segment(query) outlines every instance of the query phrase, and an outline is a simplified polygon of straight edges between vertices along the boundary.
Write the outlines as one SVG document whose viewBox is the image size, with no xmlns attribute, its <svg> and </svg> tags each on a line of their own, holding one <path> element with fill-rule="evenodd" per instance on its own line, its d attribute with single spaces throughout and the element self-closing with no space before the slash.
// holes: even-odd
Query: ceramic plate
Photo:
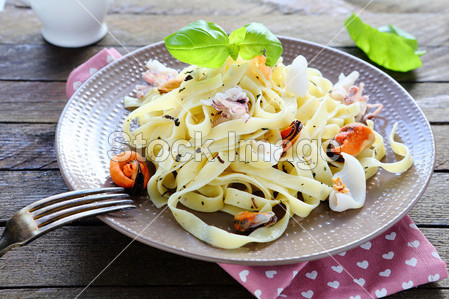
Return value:
<svg viewBox="0 0 449 299">
<path fill-rule="evenodd" d="M 365 206 L 361 209 L 338 213 L 332 212 L 325 201 L 299 224 L 292 220 L 283 236 L 276 241 L 266 244 L 250 244 L 236 250 L 225 250 L 212 247 L 195 238 L 180 227 L 172 216 L 170 210 L 157 209 L 147 200 L 138 200 L 138 209 L 103 216 L 99 218 L 115 229 L 150 246 L 189 257 L 209 261 L 256 265 L 266 265 L 285 264 L 321 258 L 347 250 L 361 244 L 385 231 L 406 214 L 421 196 L 430 179 L 435 161 L 434 141 L 429 123 L 410 95 L 390 77 L 370 64 L 340 51 L 297 39 L 282 38 L 284 63 L 289 64 L 299 54 L 304 55 L 313 67 L 317 68 L 334 83 L 341 72 L 347 74 L 356 69 L 360 74 L 359 82 L 364 82 L 366 91 L 372 102 L 381 102 L 384 106 L 380 117 L 375 119 L 375 128 L 386 140 L 387 151 L 386 162 L 395 161 L 398 157 L 389 149 L 388 137 L 394 123 L 399 122 L 396 139 L 405 143 L 409 147 L 415 164 L 403 175 L 392 174 L 381 170 L 367 182 L 367 196 Z M 128 112 L 123 108 L 123 96 L 131 94 L 135 85 L 142 82 L 141 75 L 144 63 L 149 59 L 157 59 L 171 67 L 181 69 L 184 65 L 171 57 L 161 42 L 140 49 L 106 66 L 80 87 L 67 104 L 60 118 L 56 134 L 57 156 L 62 175 L 70 188 L 76 190 L 113 185 L 108 172 L 110 152 L 114 146 L 111 134 L 120 132 L 122 123 Z M 204 219 L 218 225 L 229 222 L 229 215 L 220 212 L 206 215 Z"/>
</svg>

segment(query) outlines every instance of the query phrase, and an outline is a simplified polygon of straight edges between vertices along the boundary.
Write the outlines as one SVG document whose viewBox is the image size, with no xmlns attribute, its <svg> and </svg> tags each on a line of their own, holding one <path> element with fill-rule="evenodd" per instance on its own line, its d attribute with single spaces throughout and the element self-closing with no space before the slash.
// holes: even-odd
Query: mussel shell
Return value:
<svg viewBox="0 0 449 299">
<path fill-rule="evenodd" d="M 268 227 L 273 225 L 277 222 L 277 218 L 274 212 L 270 211 L 265 213 L 256 212 L 246 213 L 249 217 L 243 218 L 242 216 L 244 212 L 235 215 L 234 220 L 234 226 L 238 231 L 243 232 L 249 232 L 261 227 Z"/>
<path fill-rule="evenodd" d="M 284 137 L 283 138 L 283 143 L 282 145 L 284 149 L 282 155 L 283 156 L 284 156 L 289 148 L 295 143 L 297 138 L 298 138 L 301 131 L 303 127 L 302 123 L 298 120 L 294 120 L 288 128 L 290 128 L 290 130 L 288 134 Z"/>
<path fill-rule="evenodd" d="M 143 173 L 139 162 L 137 162 L 137 167 L 138 167 L 134 182 L 134 184 L 130 192 L 133 195 L 140 195 L 144 192 L 145 178 Z"/>
<path fill-rule="evenodd" d="M 342 155 L 334 152 L 335 147 L 336 146 L 334 145 L 339 143 L 334 140 L 332 140 L 328 145 L 326 149 L 326 153 L 328 157 L 332 160 L 336 162 L 344 162 L 344 159 Z"/>
</svg>

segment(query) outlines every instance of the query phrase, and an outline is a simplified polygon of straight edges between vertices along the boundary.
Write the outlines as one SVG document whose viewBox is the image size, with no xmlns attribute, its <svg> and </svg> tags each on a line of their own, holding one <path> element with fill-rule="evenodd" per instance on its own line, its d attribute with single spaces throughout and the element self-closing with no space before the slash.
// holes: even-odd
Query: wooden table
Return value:
<svg viewBox="0 0 449 299">
<path fill-rule="evenodd" d="M 39 21 L 31 10 L 16 0 L 7 2 L 6 11 L 0 14 L 0 195 L 0 226 L 4 227 L 6 220 L 18 209 L 38 199 L 68 190 L 57 167 L 54 145 L 55 129 L 60 114 L 67 101 L 65 97 L 65 81 L 71 70 L 104 47 L 115 47 L 122 53 L 127 53 L 110 34 L 96 45 L 78 49 L 64 49 L 53 46 L 42 40 Z M 351 12 L 360 10 L 367 1 L 345 0 L 331 0 L 323 4 L 310 4 L 317 1 L 260 0 L 244 1 L 233 0 L 219 1 L 197 0 L 153 0 L 144 6 L 139 0 L 117 1 L 112 5 L 106 18 L 110 31 L 129 51 L 162 40 L 166 35 L 197 19 L 207 19 L 222 25 L 227 30 L 232 30 L 252 21 L 262 22 L 276 34 L 301 38 L 324 44 L 332 40 L 330 45 L 366 60 L 366 56 L 355 47 L 345 30 L 333 39 L 342 28 L 345 19 Z M 415 71 L 406 73 L 388 72 L 409 91 L 423 110 L 432 125 L 437 147 L 436 169 L 427 191 L 409 214 L 445 260 L 449 260 L 449 150 L 449 6 L 446 1 L 420 0 L 399 1 L 377 0 L 370 4 L 362 14 L 363 20 L 375 26 L 392 23 L 415 35 L 427 53 L 422 57 L 423 67 Z M 74 297 L 99 274 L 131 240 L 94 218 L 74 223 L 48 234 L 25 247 L 14 249 L 0 259 L 0 297 Z M 216 264 L 189 259 L 168 253 L 134 242 L 82 293 L 82 297 L 204 297 L 243 298 L 252 296 Z M 394 295 L 399 298 L 438 298 L 449 297 L 449 279 L 429 284 Z"/>
</svg>

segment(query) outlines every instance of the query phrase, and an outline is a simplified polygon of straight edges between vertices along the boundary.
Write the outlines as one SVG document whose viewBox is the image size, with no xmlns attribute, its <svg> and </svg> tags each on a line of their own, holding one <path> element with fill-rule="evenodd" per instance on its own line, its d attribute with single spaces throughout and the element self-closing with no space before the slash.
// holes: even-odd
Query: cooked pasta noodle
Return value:
<svg viewBox="0 0 449 299">
<path fill-rule="evenodd" d="M 279 238 L 285 230 L 291 217 L 295 215 L 305 217 L 334 191 L 333 175 L 342 170 L 344 163 L 332 159 L 326 154 L 329 141 L 339 133 L 343 126 L 354 123 L 361 112 L 360 102 L 345 103 L 331 94 L 333 84 L 316 69 L 307 68 L 307 61 L 301 56 L 291 65 L 283 65 L 281 58 L 268 77 L 259 69 L 255 60 L 230 59 L 219 69 L 210 69 L 190 66 L 181 71 L 176 77 L 181 84 L 168 92 L 159 92 L 156 86 L 139 98 L 125 97 L 126 108 L 137 108 L 129 114 L 124 124 L 124 133 L 128 135 L 132 145 L 137 139 L 146 140 L 139 146 L 145 149 L 147 159 L 155 165 L 155 173 L 150 179 L 147 186 L 149 197 L 158 208 L 167 204 L 178 223 L 186 230 L 198 238 L 214 246 L 222 248 L 238 248 L 250 242 L 268 242 Z M 182 206 L 201 212 L 223 212 L 235 215 L 243 211 L 270 212 L 277 205 L 284 207 L 285 213 L 277 223 L 268 227 L 261 227 L 246 235 L 218 228 L 205 222 Z M 375 132 L 375 142 L 354 157 L 365 171 L 366 179 L 374 175 L 380 166 L 389 172 L 404 172 L 414 163 L 406 146 L 393 140 L 397 124 L 390 134 L 390 143 L 394 152 L 404 158 L 396 163 L 383 163 L 379 161 L 386 154 L 382 136 Z M 297 138 L 287 147 L 281 133 L 295 121 L 300 121 L 302 128 Z M 373 129 L 373 121 L 367 120 L 368 126 Z M 349 196 L 356 191 L 349 190 Z"/>
</svg>

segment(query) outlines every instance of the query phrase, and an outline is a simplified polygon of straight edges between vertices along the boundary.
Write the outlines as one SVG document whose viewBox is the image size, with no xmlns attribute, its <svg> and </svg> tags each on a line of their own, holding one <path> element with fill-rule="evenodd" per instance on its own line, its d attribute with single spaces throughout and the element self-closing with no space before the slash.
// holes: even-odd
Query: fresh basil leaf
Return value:
<svg viewBox="0 0 449 299">
<path fill-rule="evenodd" d="M 412 40 L 415 38 L 396 27 L 391 27 L 382 32 L 375 28 L 363 22 L 357 15 L 353 14 L 345 21 L 345 25 L 351 37 L 359 48 L 374 62 L 390 70 L 404 72 L 412 70 L 422 66 L 422 63 L 415 51 L 417 48 Z"/>
<path fill-rule="evenodd" d="M 229 38 L 225 31 L 219 26 L 211 22 L 199 20 L 184 27 L 178 31 L 168 36 L 164 39 L 166 47 L 172 56 L 183 62 L 196 65 L 202 67 L 216 68 L 221 67 L 229 55 Z"/>
<path fill-rule="evenodd" d="M 412 48 L 417 56 L 421 56 L 425 54 L 427 52 L 423 50 L 418 50 L 418 43 L 415 37 L 412 35 L 401 29 L 400 28 L 393 25 L 386 25 L 388 26 L 383 26 L 377 29 L 381 32 L 389 33 L 394 34 L 403 38 Z"/>
<path fill-rule="evenodd" d="M 406 32 L 399 28 L 394 26 L 395 25 L 388 25 L 379 28 L 377 29 L 381 32 L 389 33 L 403 38 L 405 42 L 407 42 L 415 52 L 418 48 L 418 43 L 415 37 Z"/>
<path fill-rule="evenodd" d="M 263 55 L 265 50 L 266 59 L 267 57 L 266 65 L 270 66 L 274 66 L 277 62 L 283 51 L 282 45 L 275 35 L 268 30 L 265 26 L 259 23 L 251 23 L 244 26 L 246 33 L 243 40 L 238 44 L 240 48 L 239 55 L 244 59 L 248 60 L 253 58 L 259 55 Z M 242 28 L 238 28 L 239 32 L 238 36 L 232 38 L 236 42 L 240 41 L 242 34 Z"/>
<path fill-rule="evenodd" d="M 244 41 L 246 34 L 246 30 L 245 26 L 235 30 L 229 35 L 229 44 L 230 42 L 229 49 L 229 53 L 231 57 L 236 61 L 239 55 L 240 48 L 239 44 L 240 44 Z"/>
</svg>

